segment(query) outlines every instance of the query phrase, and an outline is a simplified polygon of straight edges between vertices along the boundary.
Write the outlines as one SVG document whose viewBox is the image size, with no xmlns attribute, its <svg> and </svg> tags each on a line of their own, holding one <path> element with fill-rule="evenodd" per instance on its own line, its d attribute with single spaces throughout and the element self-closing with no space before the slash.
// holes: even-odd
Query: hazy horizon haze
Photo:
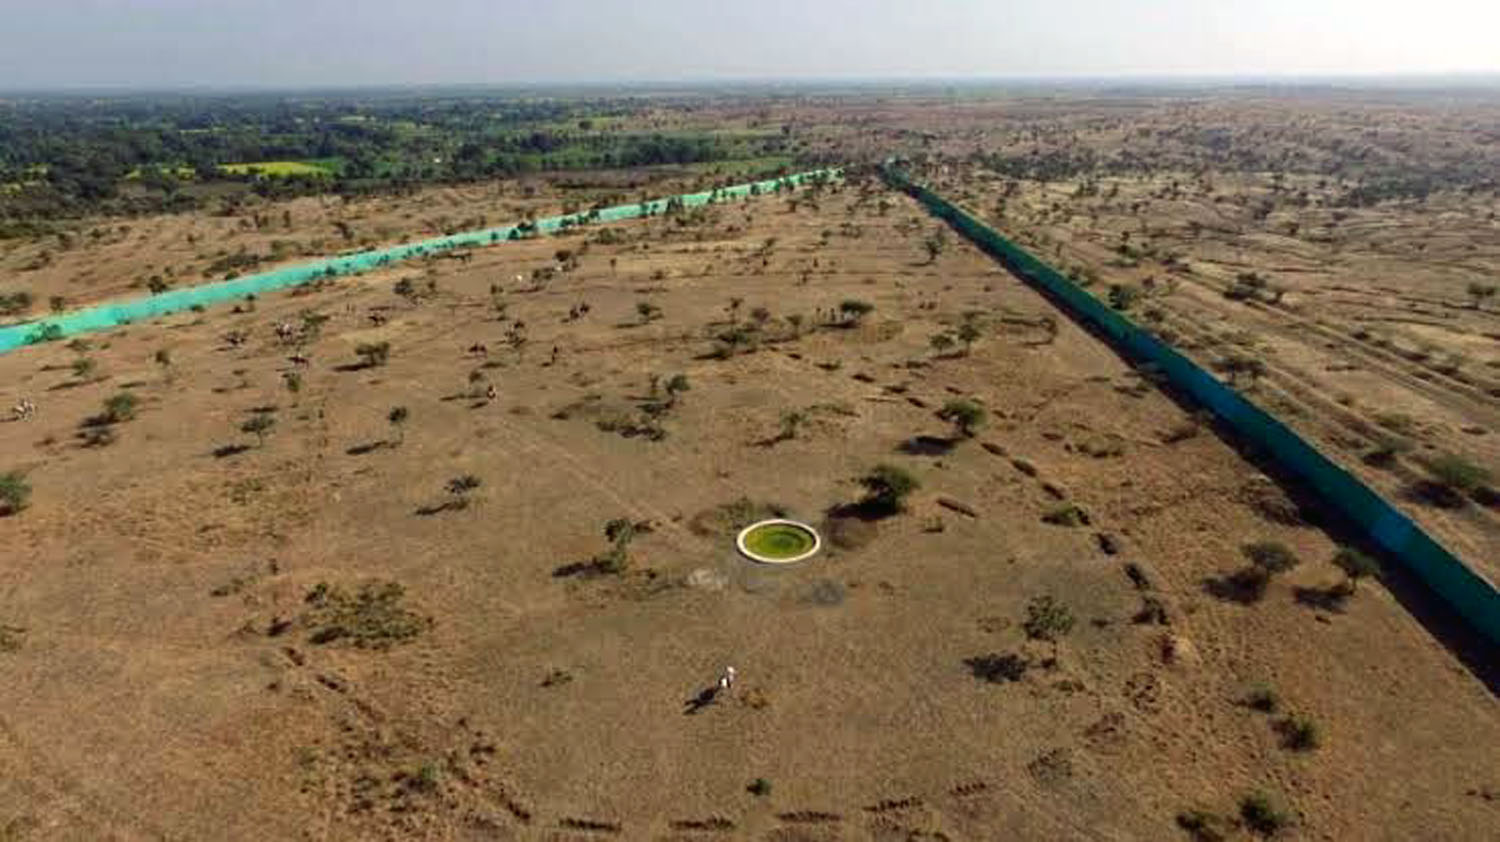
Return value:
<svg viewBox="0 0 1500 842">
<path fill-rule="evenodd" d="M 448 0 L 419 4 L 381 0 L 265 0 L 208 4 L 186 0 L 9 0 L 7 25 L 0 33 L 0 88 L 11 90 L 74 88 L 283 88 L 405 85 L 900 79 L 1083 77 L 1274 77 L 1492 73 L 1500 70 L 1500 5 L 1469 0 L 1433 0 L 1418 8 L 1383 0 L 1256 0 L 1232 6 L 1187 0 L 1007 2 L 932 0 L 924 4 L 871 0 L 777 0 L 721 8 L 685 0 L 643 0 L 631 4 L 585 0 L 562 4 Z"/>
</svg>

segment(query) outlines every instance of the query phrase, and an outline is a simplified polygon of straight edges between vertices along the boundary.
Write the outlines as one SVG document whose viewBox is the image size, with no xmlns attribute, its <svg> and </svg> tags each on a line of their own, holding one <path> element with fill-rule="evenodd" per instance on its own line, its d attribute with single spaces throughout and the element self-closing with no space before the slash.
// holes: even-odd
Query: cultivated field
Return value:
<svg viewBox="0 0 1500 842">
<path fill-rule="evenodd" d="M 1370 575 L 1325 524 L 1148 379 L 899 195 L 862 182 L 479 250 L 469 262 L 438 260 L 98 335 L 0 356 L 0 401 L 35 400 L 35 418 L 0 425 L 0 468 L 23 473 L 30 505 L 0 521 L 9 556 L 0 602 L 0 839 L 1166 839 L 1171 838 L 1486 839 L 1500 820 L 1500 714 L 1489 689 Z M 81 299 L 173 264 L 204 262 L 183 232 L 269 238 L 244 217 L 137 219 L 125 237 L 160 238 L 117 251 Z M 339 206 L 356 229 L 401 236 L 439 214 L 457 220 L 521 209 L 511 184 Z M 827 551 L 792 570 L 754 566 L 734 554 L 734 526 L 773 511 L 820 525 Z M 313 252 L 334 211 L 306 200 L 256 209 Z M 866 500 L 869 479 L 918 481 L 899 512 Z M 1186 283 L 1164 300 L 1184 321 L 1221 303 Z M 704 695 L 727 664 L 740 674 L 732 694 Z M 1235 304 L 1259 319 L 1282 310 Z"/>
</svg>

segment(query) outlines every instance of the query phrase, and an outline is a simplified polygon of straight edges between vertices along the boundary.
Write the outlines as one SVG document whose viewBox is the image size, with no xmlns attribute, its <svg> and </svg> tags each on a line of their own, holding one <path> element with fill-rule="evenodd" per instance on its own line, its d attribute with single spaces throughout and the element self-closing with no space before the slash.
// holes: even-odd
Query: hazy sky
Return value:
<svg viewBox="0 0 1500 842">
<path fill-rule="evenodd" d="M 1500 0 L 864 0 L 187 0 L 0 0 L 0 89 L 107 86 L 277 86 L 795 78 L 1169 74 L 1342 74 L 1500 71 Z"/>
</svg>

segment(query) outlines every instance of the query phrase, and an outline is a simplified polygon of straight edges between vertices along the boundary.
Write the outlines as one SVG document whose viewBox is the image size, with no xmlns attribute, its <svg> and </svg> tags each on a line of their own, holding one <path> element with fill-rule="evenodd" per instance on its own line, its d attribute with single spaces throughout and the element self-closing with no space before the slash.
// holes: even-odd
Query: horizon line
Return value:
<svg viewBox="0 0 1500 842">
<path fill-rule="evenodd" d="M 1170 87 L 1189 87 L 1239 85 L 1311 86 L 1345 84 L 1376 88 L 1381 86 L 1444 83 L 1470 88 L 1500 85 L 1500 69 L 1492 70 L 1364 72 L 1301 72 L 1297 71 L 1165 73 L 1151 72 L 1024 74 L 988 75 L 750 76 L 595 79 L 544 79 L 497 81 L 389 82 L 264 84 L 255 82 L 198 84 L 72 83 L 50 86 L 0 87 L 0 97 L 101 94 L 124 95 L 161 94 L 376 92 L 439 90 L 634 89 L 667 88 L 678 89 L 834 86 L 871 87 L 879 86 L 930 87 L 959 84 L 978 85 L 1017 85 L 1071 87 L 1116 84 L 1149 84 Z"/>
</svg>

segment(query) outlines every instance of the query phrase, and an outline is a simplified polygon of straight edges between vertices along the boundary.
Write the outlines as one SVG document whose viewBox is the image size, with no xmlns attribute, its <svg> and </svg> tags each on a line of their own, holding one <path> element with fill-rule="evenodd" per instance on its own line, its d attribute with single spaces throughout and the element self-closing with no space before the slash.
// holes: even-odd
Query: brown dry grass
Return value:
<svg viewBox="0 0 1500 842">
<path fill-rule="evenodd" d="M 535 293 L 512 278 L 551 263 L 557 240 L 485 249 L 470 266 L 434 265 L 438 294 L 414 306 L 390 292 L 395 278 L 424 275 L 420 266 L 339 282 L 323 293 L 267 296 L 253 313 L 186 314 L 92 338 L 104 379 L 69 387 L 71 351 L 56 345 L 0 356 L 1 399 L 38 395 L 36 420 L 0 425 L 0 466 L 24 469 L 36 490 L 30 510 L 0 521 L 8 556 L 0 622 L 25 629 L 13 651 L 0 651 L 0 828 L 15 838 L 914 838 L 1173 838 L 1177 812 L 1195 807 L 1229 815 L 1250 790 L 1277 792 L 1297 820 L 1288 838 L 1483 839 L 1494 826 L 1500 721 L 1491 694 L 1378 583 L 1365 583 L 1340 612 L 1300 605 L 1293 588 L 1337 582 L 1333 538 L 1316 526 L 1267 520 L 1265 500 L 1281 493 L 1211 432 L 1163 443 L 1189 416 L 1099 343 L 1064 320 L 1047 342 L 1048 303 L 962 244 L 927 265 L 919 241 L 932 225 L 904 198 L 850 188 L 792 212 L 778 199 L 718 208 L 697 228 L 660 220 L 622 225 L 627 244 L 591 247 L 579 266 Z M 815 521 L 860 494 L 854 479 L 878 461 L 904 465 L 924 483 L 909 509 L 793 571 L 756 568 L 737 559 L 716 508 L 749 497 Z M 387 650 L 313 641 L 307 594 L 324 582 L 350 591 L 372 580 L 400 583 L 402 609 L 433 624 Z M 823 328 L 724 361 L 706 357 L 732 296 L 772 311 L 767 333 L 785 334 L 785 319 L 860 297 L 877 308 L 859 329 Z M 1241 544 L 1279 540 L 1304 560 L 1253 606 L 1213 598 L 1203 584 L 1242 566 Z M 598 419 L 636 411 L 654 373 L 691 381 L 657 442 L 599 429 Z M 557 578 L 555 568 L 600 554 L 607 519 L 649 522 L 625 576 Z M 949 431 L 933 413 L 953 396 L 984 402 L 990 425 L 947 453 L 902 454 L 902 441 Z M 1254 683 L 1272 683 L 1288 711 L 1319 722 L 1324 744 L 1309 754 L 1285 750 L 1272 719 L 1240 703 Z M 272 327 L 308 308 L 329 315 L 295 397 L 280 384 L 290 365 Z M 79 448 L 76 425 L 127 383 L 144 405 L 109 447 Z M 1077 622 L 1055 645 L 1025 638 L 1026 607 L 1043 594 L 1063 602 Z M 934 359 L 928 339 L 978 309 L 986 331 L 969 356 Z M 267 444 L 217 459 L 253 408 L 277 406 Z M 684 706 L 728 663 L 741 671 L 735 695 L 688 717 Z M 487 291 L 494 282 L 531 339 L 520 356 L 507 349 Z M 979 680 L 965 662 L 1010 653 L 1031 664 L 1017 682 Z M 443 484 L 466 473 L 483 480 L 467 507 L 418 515 L 448 499 Z M 391 342 L 387 366 L 351 370 L 358 343 Z M 1091 526 L 1070 528 L 1041 520 L 1064 500 L 1087 512 Z M 384 419 L 394 405 L 410 408 L 401 446 L 366 447 L 394 437 Z M 797 438 L 768 445 L 791 408 L 809 415 Z M 498 389 L 495 402 L 467 397 L 475 368 Z M 660 305 L 663 318 L 635 327 L 637 301 Z M 174 360 L 170 383 L 152 357 L 165 346 Z M 250 332 L 239 348 L 219 340 L 233 328 Z M 764 798 L 745 791 L 756 777 L 773 783 Z"/>
</svg>

